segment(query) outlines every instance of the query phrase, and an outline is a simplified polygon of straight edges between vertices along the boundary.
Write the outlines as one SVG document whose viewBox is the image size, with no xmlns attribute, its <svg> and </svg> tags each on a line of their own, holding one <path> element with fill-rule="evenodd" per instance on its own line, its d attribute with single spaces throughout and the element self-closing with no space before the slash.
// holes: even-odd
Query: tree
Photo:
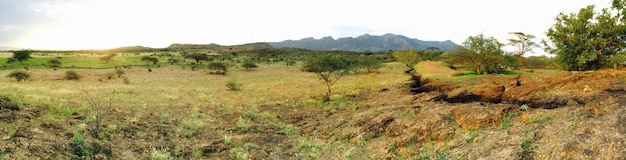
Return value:
<svg viewBox="0 0 626 160">
<path fill-rule="evenodd" d="M 8 57 L 6 63 L 9 64 L 13 64 L 11 63 L 17 62 L 17 60 L 11 57 L 9 59 Z"/>
<path fill-rule="evenodd" d="M 18 82 L 22 80 L 26 80 L 26 79 L 30 78 L 30 74 L 29 74 L 25 71 L 14 71 L 10 73 L 5 77 L 10 78 L 15 78 Z"/>
<path fill-rule="evenodd" d="M 492 73 L 497 73 L 503 69 L 506 65 L 504 59 L 503 52 L 500 48 L 504 45 L 492 37 L 486 38 L 481 34 L 477 36 L 471 36 L 463 42 L 463 46 L 457 48 L 449 55 L 452 62 L 457 63 L 461 63 L 470 66 L 477 74 Z"/>
<path fill-rule="evenodd" d="M 412 69 L 416 63 L 417 64 L 420 60 L 421 62 L 421 58 L 418 53 L 411 48 L 407 48 L 409 49 L 399 50 L 397 50 L 392 53 L 392 56 L 398 61 L 403 63 L 408 67 Z"/>
<path fill-rule="evenodd" d="M 20 50 L 18 51 L 13 51 L 13 56 L 12 58 L 17 61 L 19 61 L 21 63 L 28 60 L 32 58 L 30 55 L 31 55 L 33 51 L 31 50 Z"/>
<path fill-rule="evenodd" d="M 565 14 L 561 12 L 556 18 L 556 23 L 546 33 L 549 41 L 542 41 L 546 52 L 554 54 L 559 67 L 564 70 L 592 70 L 599 69 L 603 67 L 623 65 L 624 61 L 622 57 L 626 54 L 623 50 L 626 46 L 626 24 L 624 4 L 624 0 L 613 0 L 613 6 L 610 8 L 605 8 L 599 13 L 594 12 L 595 6 L 591 5 L 581 9 L 576 13 Z"/>
<path fill-rule="evenodd" d="M 186 58 L 194 59 L 196 62 L 196 64 L 200 64 L 200 61 L 207 61 L 209 60 L 209 56 L 207 54 L 203 53 L 191 53 L 193 54 L 189 54 L 185 55 L 185 59 Z"/>
<path fill-rule="evenodd" d="M 180 59 L 172 57 L 168 59 L 168 62 L 172 65 L 176 64 L 180 62 Z"/>
<path fill-rule="evenodd" d="M 48 63 L 51 67 L 55 68 L 60 67 L 62 63 L 61 62 L 59 59 L 52 59 L 48 61 Z"/>
<path fill-rule="evenodd" d="M 516 58 L 520 58 L 521 57 L 526 53 L 530 52 L 533 53 L 532 49 L 536 47 L 539 47 L 539 45 L 533 41 L 531 40 L 535 38 L 535 36 L 534 35 L 526 34 L 522 32 L 511 32 L 508 34 L 512 34 L 516 36 L 516 39 L 508 39 L 509 43 L 509 45 L 515 46 L 515 50 L 513 54 Z"/>
<path fill-rule="evenodd" d="M 357 68 L 365 69 L 368 73 L 374 72 L 375 71 L 384 66 L 382 61 L 370 56 L 366 57 L 365 57 L 357 59 L 355 66 Z"/>
<path fill-rule="evenodd" d="M 109 54 L 100 58 L 100 60 L 105 61 L 105 63 L 108 63 L 118 54 L 112 53 L 110 54 Z"/>
<path fill-rule="evenodd" d="M 320 56 L 309 59 L 303 67 L 303 70 L 315 73 L 321 79 L 325 82 L 327 88 L 327 92 L 324 96 L 324 100 L 329 101 L 332 93 L 332 86 L 340 79 L 347 74 L 353 69 L 354 65 L 353 61 L 339 54 L 326 54 Z"/>
<path fill-rule="evenodd" d="M 141 59 L 141 61 L 146 61 L 144 62 L 156 64 L 159 62 L 158 58 L 150 56 L 143 56 Z"/>
<path fill-rule="evenodd" d="M 250 70 L 254 68 L 258 68 L 258 65 L 251 61 L 245 61 L 241 66 L 247 70 Z"/>
<path fill-rule="evenodd" d="M 210 63 L 208 67 L 209 67 L 209 69 L 216 71 L 214 72 L 213 73 L 225 75 L 226 74 L 228 70 L 228 66 L 225 63 L 221 62 L 213 62 L 211 63 Z"/>
</svg>

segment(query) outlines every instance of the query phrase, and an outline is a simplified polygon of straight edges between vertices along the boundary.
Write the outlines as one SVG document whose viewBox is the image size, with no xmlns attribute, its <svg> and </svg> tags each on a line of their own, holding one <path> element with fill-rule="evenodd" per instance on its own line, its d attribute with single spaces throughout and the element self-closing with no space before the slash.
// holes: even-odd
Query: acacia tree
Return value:
<svg viewBox="0 0 626 160">
<path fill-rule="evenodd" d="M 533 35 L 528 34 L 521 32 L 512 32 L 508 34 L 512 34 L 516 36 L 516 38 L 514 39 L 508 39 L 509 43 L 509 45 L 515 46 L 515 50 L 513 54 L 516 58 L 521 58 L 524 54 L 529 52 L 533 53 L 532 49 L 536 47 L 539 47 L 539 45 L 533 41 L 531 40 L 535 38 L 535 36 Z"/>
<path fill-rule="evenodd" d="M 546 34 L 550 42 L 546 41 L 542 41 L 546 52 L 556 55 L 556 60 L 560 68 L 564 70 L 592 70 L 599 69 L 603 67 L 612 66 L 616 67 L 619 64 L 623 64 L 626 59 L 626 54 L 623 49 L 626 47 L 626 23 L 625 14 L 626 12 L 624 8 L 625 0 L 613 0 L 612 8 L 605 8 L 599 13 L 594 12 L 595 6 L 591 5 L 580 9 L 578 13 L 573 13 L 567 14 L 561 13 L 557 16 L 555 25 L 549 29 Z"/>
<path fill-rule="evenodd" d="M 31 55 L 33 51 L 31 50 L 21 50 L 17 51 L 13 51 L 13 60 L 19 61 L 21 63 L 24 61 L 26 61 L 32 58 L 30 55 Z"/>
<path fill-rule="evenodd" d="M 200 64 L 200 61 L 207 61 L 209 60 L 209 56 L 207 54 L 203 53 L 191 53 L 193 54 L 189 54 L 185 55 L 185 59 L 186 58 L 194 59 L 196 62 L 196 64 Z"/>
<path fill-rule="evenodd" d="M 303 70 L 315 73 L 321 79 L 325 82 L 327 88 L 327 92 L 324 96 L 324 100 L 329 101 L 332 93 L 332 86 L 340 79 L 347 74 L 353 69 L 354 63 L 353 61 L 339 54 L 326 54 L 320 56 L 309 59 L 303 67 Z"/>
<path fill-rule="evenodd" d="M 149 56 L 143 56 L 141 59 L 141 61 L 146 61 L 144 62 L 156 64 L 159 62 L 158 58 Z"/>
<path fill-rule="evenodd" d="M 477 74 L 493 73 L 497 73 L 503 69 L 506 65 L 503 54 L 504 53 L 501 48 L 503 44 L 499 42 L 493 37 L 485 38 L 483 34 L 476 36 L 471 36 L 463 42 L 463 46 L 455 49 L 450 55 L 451 60 L 456 63 L 460 63 L 468 65 L 475 70 Z"/>
<path fill-rule="evenodd" d="M 421 59 L 420 55 L 414 50 L 411 48 L 406 48 L 408 49 L 398 50 L 394 51 L 392 54 L 393 57 L 398 61 L 403 63 L 408 67 L 412 69 L 414 68 L 414 65 L 418 63 Z"/>
</svg>

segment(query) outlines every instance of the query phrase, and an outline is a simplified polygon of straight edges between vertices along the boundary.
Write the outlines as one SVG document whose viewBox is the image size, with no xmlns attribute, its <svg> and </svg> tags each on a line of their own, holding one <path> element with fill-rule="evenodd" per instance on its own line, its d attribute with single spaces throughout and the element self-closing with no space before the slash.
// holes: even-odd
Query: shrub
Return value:
<svg viewBox="0 0 626 160">
<path fill-rule="evenodd" d="M 67 71 L 65 76 L 64 79 L 69 80 L 78 80 L 82 78 L 82 76 L 80 76 L 77 72 L 70 70 L 71 71 Z"/>
<path fill-rule="evenodd" d="M 116 69 L 115 73 L 119 76 L 117 77 L 120 77 L 125 74 L 125 71 L 122 69 Z"/>
<path fill-rule="evenodd" d="M 48 63 L 51 67 L 56 68 L 56 67 L 60 67 L 62 63 L 61 62 L 59 59 L 52 59 L 48 61 Z"/>
<path fill-rule="evenodd" d="M 10 73 L 5 77 L 10 78 L 15 78 L 18 82 L 30 78 L 30 74 L 29 74 L 25 71 L 14 71 Z"/>
<path fill-rule="evenodd" d="M 254 68 L 258 68 L 258 65 L 251 61 L 245 61 L 241 66 L 247 70 L 250 70 Z"/>
<path fill-rule="evenodd" d="M 235 91 L 239 91 L 241 90 L 240 86 L 241 88 L 241 84 L 239 84 L 234 81 L 228 81 L 226 85 L 226 88 L 227 86 L 230 90 Z"/>
<path fill-rule="evenodd" d="M 228 66 L 224 63 L 220 62 L 214 62 L 210 63 L 208 67 L 210 67 L 208 68 L 214 71 L 212 73 L 220 74 L 224 75 L 226 74 L 228 70 Z"/>
<path fill-rule="evenodd" d="M 127 85 L 131 83 L 129 79 L 125 77 L 123 80 L 124 84 L 128 84 Z"/>
</svg>

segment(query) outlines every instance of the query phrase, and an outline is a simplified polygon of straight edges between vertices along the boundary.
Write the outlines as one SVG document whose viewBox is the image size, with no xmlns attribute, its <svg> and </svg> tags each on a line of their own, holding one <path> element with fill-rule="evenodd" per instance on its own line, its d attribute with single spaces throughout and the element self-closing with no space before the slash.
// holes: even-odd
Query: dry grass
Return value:
<svg viewBox="0 0 626 160">
<path fill-rule="evenodd" d="M 286 67 L 282 65 L 277 64 L 273 65 L 262 65 L 257 70 L 251 71 L 240 69 L 234 69 L 226 75 L 211 75 L 204 70 L 193 71 L 176 67 L 156 68 L 149 72 L 144 68 L 125 69 L 126 74 L 119 78 L 107 79 L 106 74 L 116 71 L 112 69 L 74 69 L 85 78 L 78 81 L 61 80 L 67 70 L 63 69 L 54 71 L 50 69 L 32 69 L 28 72 L 33 76 L 25 82 L 20 82 L 4 77 L 0 78 L 0 92 L 5 94 L 24 99 L 31 103 L 44 104 L 57 107 L 72 108 L 77 108 L 89 106 L 82 89 L 103 101 L 112 96 L 115 108 L 122 110 L 136 109 L 145 110 L 168 108 L 175 106 L 185 106 L 198 107 L 202 109 L 224 106 L 229 106 L 241 109 L 255 105 L 270 104 L 277 104 L 290 105 L 298 101 L 316 102 L 324 92 L 323 83 L 313 74 L 300 71 L 299 67 Z M 334 87 L 335 98 L 340 98 L 346 95 L 360 95 L 408 80 L 407 76 L 402 74 L 404 68 L 396 63 L 390 63 L 378 73 L 355 75 L 348 76 L 340 80 Z M 242 91 L 236 92 L 231 91 L 225 86 L 228 81 L 235 81 L 241 85 Z M 11 70 L 0 71 L 0 75 L 7 75 Z M 130 84 L 125 84 L 122 79 L 129 79 Z M 181 110 L 189 110 L 189 108 L 181 108 Z M 173 108 L 175 112 L 179 109 Z"/>
</svg>

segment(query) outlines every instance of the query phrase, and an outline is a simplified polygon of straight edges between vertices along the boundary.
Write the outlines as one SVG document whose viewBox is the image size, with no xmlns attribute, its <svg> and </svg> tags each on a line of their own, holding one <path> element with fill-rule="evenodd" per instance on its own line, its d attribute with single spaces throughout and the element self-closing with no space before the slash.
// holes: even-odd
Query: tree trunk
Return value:
<svg viewBox="0 0 626 160">
<path fill-rule="evenodd" d="M 326 101 L 330 101 L 330 99 L 332 92 L 332 86 L 331 84 L 327 82 L 327 92 L 325 96 L 324 95 L 324 100 Z"/>
</svg>

